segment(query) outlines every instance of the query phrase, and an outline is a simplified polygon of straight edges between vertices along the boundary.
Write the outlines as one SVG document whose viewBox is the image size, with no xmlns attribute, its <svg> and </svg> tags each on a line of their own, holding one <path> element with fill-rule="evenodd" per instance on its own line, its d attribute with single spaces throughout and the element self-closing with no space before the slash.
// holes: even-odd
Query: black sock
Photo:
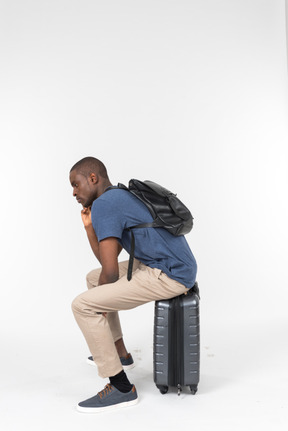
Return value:
<svg viewBox="0 0 288 431">
<path fill-rule="evenodd" d="M 122 370 L 121 372 L 114 376 L 109 378 L 111 385 L 112 385 L 121 392 L 125 393 L 130 392 L 133 386 L 129 381 L 125 372 Z"/>
</svg>

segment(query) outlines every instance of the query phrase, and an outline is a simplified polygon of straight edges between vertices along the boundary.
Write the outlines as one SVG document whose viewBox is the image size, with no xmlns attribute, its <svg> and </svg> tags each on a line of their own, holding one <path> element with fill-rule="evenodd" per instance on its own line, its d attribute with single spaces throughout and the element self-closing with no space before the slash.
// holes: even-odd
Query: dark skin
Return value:
<svg viewBox="0 0 288 431">
<path fill-rule="evenodd" d="M 118 256 L 122 249 L 122 248 L 116 238 L 112 237 L 107 238 L 99 242 L 92 225 L 91 216 L 91 206 L 94 200 L 103 194 L 106 188 L 112 185 L 109 178 L 103 178 L 97 172 L 89 174 L 88 176 L 76 170 L 70 171 L 70 182 L 73 189 L 73 195 L 83 207 L 81 214 L 82 219 L 88 238 L 91 247 L 102 268 L 99 280 L 99 285 L 107 284 L 116 282 L 119 277 Z M 120 357 L 128 355 L 122 338 L 114 343 Z M 102 314 L 106 317 L 106 312 Z"/>
</svg>

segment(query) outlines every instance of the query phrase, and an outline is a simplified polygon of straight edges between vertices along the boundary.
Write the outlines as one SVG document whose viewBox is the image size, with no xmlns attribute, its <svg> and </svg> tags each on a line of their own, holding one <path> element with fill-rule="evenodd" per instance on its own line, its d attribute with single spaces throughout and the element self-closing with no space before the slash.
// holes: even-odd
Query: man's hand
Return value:
<svg viewBox="0 0 288 431">
<path fill-rule="evenodd" d="M 91 213 L 91 207 L 85 208 L 84 206 L 81 212 L 81 217 L 85 228 L 92 226 Z"/>
</svg>

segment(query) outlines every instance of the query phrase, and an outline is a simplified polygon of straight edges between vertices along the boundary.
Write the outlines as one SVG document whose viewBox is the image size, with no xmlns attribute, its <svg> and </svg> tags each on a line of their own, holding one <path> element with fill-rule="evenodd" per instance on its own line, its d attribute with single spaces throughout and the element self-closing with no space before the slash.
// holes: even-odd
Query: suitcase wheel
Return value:
<svg viewBox="0 0 288 431">
<path fill-rule="evenodd" d="M 195 395 L 198 389 L 197 385 L 192 386 L 194 385 L 190 386 L 191 393 L 194 395 Z"/>
<path fill-rule="evenodd" d="M 161 394 L 166 394 L 168 391 L 168 386 L 157 385 L 157 387 L 159 390 Z"/>
</svg>

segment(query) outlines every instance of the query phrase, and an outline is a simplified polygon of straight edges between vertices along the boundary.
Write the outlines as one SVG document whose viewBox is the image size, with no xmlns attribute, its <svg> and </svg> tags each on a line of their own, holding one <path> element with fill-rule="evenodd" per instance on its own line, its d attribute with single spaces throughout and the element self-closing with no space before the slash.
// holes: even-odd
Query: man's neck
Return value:
<svg viewBox="0 0 288 431">
<path fill-rule="evenodd" d="M 98 195 L 98 197 L 102 195 L 108 187 L 112 186 L 112 184 L 109 180 L 105 180 L 101 185 Z"/>
</svg>

